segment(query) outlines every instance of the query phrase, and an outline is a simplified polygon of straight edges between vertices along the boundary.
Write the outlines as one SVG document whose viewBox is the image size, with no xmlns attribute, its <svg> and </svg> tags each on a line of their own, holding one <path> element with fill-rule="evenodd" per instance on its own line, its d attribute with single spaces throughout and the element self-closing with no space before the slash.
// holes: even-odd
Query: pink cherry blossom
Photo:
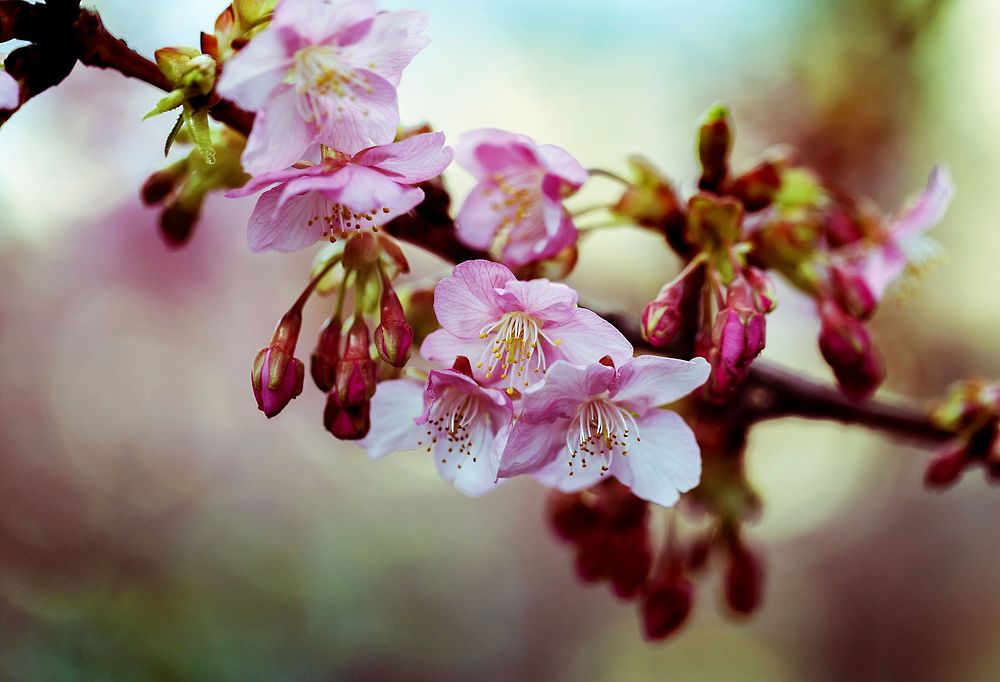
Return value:
<svg viewBox="0 0 1000 682">
<path fill-rule="evenodd" d="M 20 87 L 18 82 L 4 70 L 0 67 L 0 111 L 16 109 L 20 103 Z"/>
<path fill-rule="evenodd" d="M 461 137 L 456 154 L 458 163 L 476 177 L 478 183 L 467 198 L 457 218 L 458 237 L 462 242 L 473 248 L 489 249 L 499 237 L 502 261 L 513 267 L 552 257 L 575 242 L 578 231 L 561 201 L 582 187 L 588 176 L 586 170 L 566 151 L 554 145 L 537 145 L 528 137 L 494 129 L 471 131 Z"/>
<path fill-rule="evenodd" d="M 424 133 L 390 144 L 366 149 L 349 158 L 343 155 L 325 158 L 318 164 L 302 165 L 282 171 L 258 175 L 243 188 L 227 193 L 231 197 L 247 196 L 271 185 L 277 185 L 261 195 L 251 216 L 248 227 L 248 243 L 251 250 L 257 252 L 269 250 L 293 251 L 307 247 L 323 237 L 332 239 L 356 230 L 375 230 L 399 215 L 408 212 L 423 200 L 424 192 L 412 185 L 439 176 L 452 160 L 452 150 L 444 145 L 444 135 L 440 133 Z"/>
<path fill-rule="evenodd" d="M 299 161 L 313 144 L 320 143 L 348 155 L 393 140 L 399 120 L 396 89 L 404 68 L 430 40 L 419 34 L 427 24 L 426 14 L 414 11 L 377 12 L 374 0 L 279 0 L 271 25 L 226 63 L 217 92 L 258 113 L 243 159 L 246 170 L 253 174 L 283 169 Z"/>
<path fill-rule="evenodd" d="M 943 165 L 933 168 L 926 190 L 916 197 L 898 214 L 890 221 L 883 240 L 869 249 L 857 259 L 857 267 L 875 298 L 881 300 L 889 286 L 903 274 L 910 262 L 919 263 L 933 257 L 940 248 L 924 234 L 938 223 L 943 217 L 954 196 L 955 189 L 948 170 Z"/>
<path fill-rule="evenodd" d="M 702 357 L 689 361 L 641 355 L 617 369 L 600 363 L 582 367 L 559 361 L 551 367 L 544 382 L 526 391 L 522 398 L 523 411 L 513 429 L 501 458 L 499 477 L 506 478 L 522 474 L 533 474 L 545 484 L 568 492 L 589 487 L 611 474 L 640 498 L 668 507 L 700 481 L 700 452 L 693 433 L 678 414 L 657 407 L 678 400 L 706 382 L 711 367 Z"/>
<path fill-rule="evenodd" d="M 434 292 L 434 310 L 442 328 L 428 335 L 420 351 L 426 359 L 448 366 L 460 355 L 470 358 L 477 379 L 485 384 L 506 383 L 511 394 L 541 380 L 552 363 L 561 359 L 578 364 L 590 364 L 607 355 L 616 363 L 623 363 L 632 357 L 632 346 L 613 325 L 591 311 L 577 306 L 577 293 L 569 286 L 544 279 L 521 282 L 504 265 L 484 260 L 473 260 L 455 266 L 453 274 L 439 282 Z"/>
<path fill-rule="evenodd" d="M 495 489 L 500 456 L 513 418 L 513 408 L 510 398 L 501 391 L 482 387 L 460 370 L 431 370 L 426 386 L 417 380 L 404 379 L 382 382 L 373 398 L 371 410 L 372 430 L 359 444 L 375 460 L 395 452 L 420 448 L 432 454 L 440 476 L 466 495 L 478 496 Z"/>
</svg>

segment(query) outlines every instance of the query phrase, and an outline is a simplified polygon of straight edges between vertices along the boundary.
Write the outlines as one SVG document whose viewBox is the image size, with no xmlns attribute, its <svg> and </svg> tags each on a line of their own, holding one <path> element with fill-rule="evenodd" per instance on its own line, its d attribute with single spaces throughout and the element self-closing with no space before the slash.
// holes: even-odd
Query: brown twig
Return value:
<svg viewBox="0 0 1000 682">
<path fill-rule="evenodd" d="M 766 420 L 789 417 L 831 420 L 870 428 L 929 443 L 947 441 L 952 435 L 934 426 L 923 409 L 877 400 L 855 403 L 833 388 L 803 378 L 767 363 L 759 362 L 752 368 L 749 379 L 734 402 L 724 408 L 727 415 L 748 425 Z M 450 213 L 450 198 L 440 181 L 423 184 L 427 199 L 412 215 L 399 218 L 385 227 L 390 233 L 451 262 L 490 257 L 487 253 L 468 248 L 458 241 Z M 76 58 L 84 64 L 115 70 L 164 90 L 172 87 L 153 62 L 129 48 L 125 42 L 110 34 L 96 12 L 82 9 L 72 26 Z M 0 37 L 40 40 L 46 36 L 46 12 L 18 0 L 0 0 Z M 219 121 L 246 135 L 252 127 L 253 115 L 223 99 L 212 107 L 211 114 Z M 622 314 L 601 312 L 604 317 L 618 328 L 638 349 L 660 353 L 643 340 L 636 319 Z M 675 355 L 690 355 L 691 348 L 677 349 Z"/>
</svg>

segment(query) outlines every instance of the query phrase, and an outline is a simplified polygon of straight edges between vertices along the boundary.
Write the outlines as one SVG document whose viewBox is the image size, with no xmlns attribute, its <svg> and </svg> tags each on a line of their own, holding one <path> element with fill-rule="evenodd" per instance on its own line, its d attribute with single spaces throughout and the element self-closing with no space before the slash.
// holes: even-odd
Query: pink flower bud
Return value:
<svg viewBox="0 0 1000 682">
<path fill-rule="evenodd" d="M 383 285 L 380 322 L 375 331 L 374 338 L 376 349 L 383 360 L 394 367 L 401 368 L 405 366 L 409 358 L 414 338 L 414 332 L 411 326 L 407 323 L 401 303 L 387 280 Z"/>
<path fill-rule="evenodd" d="M 866 398 L 872 394 L 882 382 L 884 375 L 883 364 L 867 330 L 861 321 L 845 312 L 834 301 L 825 301 L 820 305 L 821 329 L 819 342 L 823 357 L 833 370 L 842 391 L 850 397 L 859 400 Z"/>
<path fill-rule="evenodd" d="M 280 413 L 289 402 L 302 393 L 304 381 L 304 364 L 279 348 L 267 347 L 258 352 L 253 365 L 252 378 L 253 391 L 259 409 L 270 419 Z"/>
<path fill-rule="evenodd" d="M 317 344 L 311 356 L 310 372 L 316 386 L 323 392 L 329 392 L 334 388 L 336 380 L 336 370 L 340 358 L 341 320 L 337 317 L 332 317 L 325 322 L 318 339 Z"/>
<path fill-rule="evenodd" d="M 708 398 L 717 402 L 724 402 L 732 398 L 746 378 L 751 364 L 766 345 L 766 324 L 764 315 L 750 308 L 745 308 L 738 289 L 731 289 L 729 306 L 719 311 L 711 333 L 708 349 L 702 348 L 701 352 L 711 363 L 712 369 L 707 385 Z"/>
<path fill-rule="evenodd" d="M 646 636 L 652 640 L 661 640 L 673 634 L 683 625 L 691 611 L 694 593 L 694 588 L 690 580 L 680 575 L 670 574 L 652 583 L 644 592 L 641 607 L 643 624 Z"/>
<path fill-rule="evenodd" d="M 925 473 L 924 483 L 927 488 L 938 490 L 942 490 L 949 487 L 957 482 L 967 466 L 966 447 L 963 445 L 958 447 L 953 447 L 946 450 L 931 462 Z"/>
<path fill-rule="evenodd" d="M 371 425 L 370 418 L 370 401 L 364 401 L 357 405 L 345 406 L 340 402 L 338 393 L 335 391 L 328 394 L 327 402 L 324 412 L 324 424 L 327 430 L 337 438 L 341 440 L 360 440 L 368 434 Z"/>
<path fill-rule="evenodd" d="M 772 280 L 763 270 L 750 266 L 744 269 L 742 273 L 743 277 L 751 289 L 754 307 L 759 313 L 768 314 L 774 311 L 777 306 L 776 294 Z"/>
<path fill-rule="evenodd" d="M 829 271 L 829 283 L 831 294 L 839 305 L 847 312 L 858 319 L 863 321 L 869 319 L 876 309 L 877 300 L 861 273 L 845 265 L 838 264 L 831 267 Z"/>
<path fill-rule="evenodd" d="M 371 399 L 374 394 L 376 386 L 376 365 L 370 354 L 370 338 L 367 326 L 361 316 L 356 316 L 349 333 L 343 355 L 337 366 L 336 379 L 336 387 L 340 403 L 347 407 L 360 405 Z"/>
<path fill-rule="evenodd" d="M 730 543 L 727 569 L 725 575 L 725 592 L 726 602 L 733 611 L 742 614 L 750 614 L 758 608 L 762 600 L 763 586 L 763 571 L 759 558 L 737 538 Z"/>
<path fill-rule="evenodd" d="M 660 291 L 656 298 L 648 304 L 643 311 L 641 320 L 642 324 L 641 328 L 643 337 L 652 345 L 657 348 L 662 348 L 670 343 L 682 326 L 681 304 L 684 299 L 687 279 L 682 279 L 667 284 Z"/>
<path fill-rule="evenodd" d="M 292 308 L 278 323 L 269 346 L 259 351 L 255 358 L 252 368 L 252 386 L 258 407 L 269 419 L 280 413 L 289 402 L 302 393 L 304 381 L 304 365 L 293 356 L 302 321 L 301 314 L 297 308 Z"/>
</svg>

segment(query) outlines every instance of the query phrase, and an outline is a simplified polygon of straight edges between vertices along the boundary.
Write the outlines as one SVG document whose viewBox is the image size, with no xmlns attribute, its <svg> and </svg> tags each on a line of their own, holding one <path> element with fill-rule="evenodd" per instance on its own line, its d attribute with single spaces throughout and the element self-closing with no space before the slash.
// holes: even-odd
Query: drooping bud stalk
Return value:
<svg viewBox="0 0 1000 682">
<path fill-rule="evenodd" d="M 404 311 L 388 277 L 382 272 L 382 292 L 380 302 L 380 321 L 374 332 L 375 345 L 380 357 L 387 363 L 397 368 L 403 368 L 409 359 L 414 337 L 414 332 L 411 326 L 407 323 Z"/>
<path fill-rule="evenodd" d="M 829 281 L 830 293 L 842 309 L 859 320 L 864 321 L 870 318 L 876 310 L 877 300 L 861 273 L 845 264 L 835 264 L 829 268 Z"/>
<path fill-rule="evenodd" d="M 376 387 L 376 365 L 370 354 L 370 337 L 368 328 L 363 318 L 357 313 L 348 334 L 343 354 L 337 366 L 336 379 L 336 390 L 341 406 L 352 407 L 358 406 L 370 400 L 374 394 Z"/>
<path fill-rule="evenodd" d="M 820 303 L 821 331 L 819 341 L 822 354 L 827 363 L 831 366 L 843 392 L 853 399 L 860 400 L 869 397 L 881 383 L 884 377 L 884 370 L 881 358 L 871 339 L 869 332 L 861 321 L 846 312 L 835 301 L 827 300 Z"/>
<path fill-rule="evenodd" d="M 717 191 L 725 182 L 729 173 L 729 157 L 732 145 L 732 131 L 727 107 L 718 103 L 706 113 L 699 128 L 698 141 L 698 154 L 702 169 L 699 188 L 708 191 Z"/>
<path fill-rule="evenodd" d="M 371 425 L 370 418 L 370 401 L 364 401 L 356 405 L 346 406 L 342 404 L 337 391 L 333 391 L 328 394 L 327 402 L 324 412 L 324 424 L 326 429 L 339 440 L 360 440 L 368 434 Z"/>
</svg>

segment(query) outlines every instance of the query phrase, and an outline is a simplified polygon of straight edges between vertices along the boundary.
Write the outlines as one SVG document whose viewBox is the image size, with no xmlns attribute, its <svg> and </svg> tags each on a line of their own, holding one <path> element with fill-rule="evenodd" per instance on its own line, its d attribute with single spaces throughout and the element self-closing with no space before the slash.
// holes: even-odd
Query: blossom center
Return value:
<svg viewBox="0 0 1000 682">
<path fill-rule="evenodd" d="M 344 103 L 332 107 L 329 98 L 357 102 L 359 91 L 370 95 L 374 90 L 368 78 L 340 61 L 340 56 L 336 47 L 324 45 L 317 45 L 304 48 L 296 52 L 288 79 L 294 84 L 299 95 L 299 111 L 307 121 L 318 123 L 326 120 L 334 113 L 337 121 L 343 121 Z"/>
<path fill-rule="evenodd" d="M 532 219 L 541 217 L 542 204 L 541 185 L 544 173 L 538 168 L 512 168 L 495 173 L 492 178 L 496 193 L 489 206 L 492 210 L 502 215 L 500 230 L 507 231 Z"/>
<path fill-rule="evenodd" d="M 452 388 L 446 388 L 441 396 L 431 405 L 426 423 L 427 430 L 424 438 L 418 441 L 418 447 L 425 447 L 428 453 L 436 450 L 443 465 L 451 456 L 459 459 L 458 468 L 461 468 L 466 458 L 471 458 L 472 462 L 476 462 L 477 442 L 484 425 L 482 421 L 486 415 L 481 413 L 480 400 L 477 396 Z"/>
<path fill-rule="evenodd" d="M 567 430 L 566 447 L 570 457 L 568 463 L 570 476 L 574 475 L 574 469 L 598 465 L 602 476 L 609 470 L 613 455 L 628 456 L 629 441 L 639 442 L 638 427 L 631 413 L 619 407 L 606 398 L 601 397 L 589 400 L 581 405 Z"/>
<path fill-rule="evenodd" d="M 529 374 L 545 373 L 547 366 L 544 348 L 541 342 L 545 341 L 554 346 L 559 345 L 562 341 L 549 338 L 542 329 L 542 325 L 532 316 L 522 311 L 507 312 L 497 321 L 484 327 L 479 334 L 482 339 L 492 338 L 484 350 L 477 364 L 478 368 L 486 367 L 486 379 L 490 380 L 499 371 L 501 380 L 509 379 L 508 394 L 513 394 L 515 380 L 520 380 L 525 388 L 529 386 Z M 532 368 L 532 359 L 536 360 Z"/>
<path fill-rule="evenodd" d="M 328 204 L 326 213 L 322 214 L 317 213 L 308 218 L 307 224 L 310 228 L 318 224 L 322 226 L 322 236 L 331 242 L 335 242 L 338 237 L 345 237 L 353 231 L 358 232 L 369 229 L 373 232 L 379 232 L 378 219 L 391 211 L 387 206 L 369 213 L 362 213 L 356 212 L 341 204 Z"/>
</svg>

